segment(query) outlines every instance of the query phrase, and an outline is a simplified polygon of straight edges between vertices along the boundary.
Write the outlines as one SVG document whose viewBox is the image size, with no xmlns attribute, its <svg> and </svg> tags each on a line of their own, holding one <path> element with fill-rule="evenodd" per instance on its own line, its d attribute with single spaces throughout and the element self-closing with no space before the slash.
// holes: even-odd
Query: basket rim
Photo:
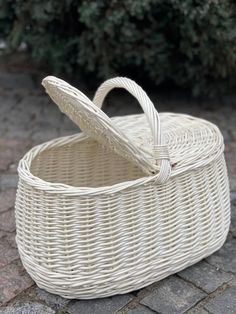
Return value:
<svg viewBox="0 0 236 314">
<path fill-rule="evenodd" d="M 19 178 L 32 187 L 36 188 L 38 190 L 42 190 L 48 193 L 55 194 L 62 194 L 70 196 L 95 196 L 103 194 L 112 194 L 123 191 L 130 188 L 136 188 L 150 184 L 162 185 L 156 181 L 157 176 L 158 178 L 159 173 L 149 176 L 144 173 L 143 177 L 136 179 L 99 187 L 78 187 L 66 184 L 47 181 L 40 178 L 32 174 L 30 167 L 33 160 L 37 155 L 39 153 L 51 147 L 61 146 L 67 144 L 84 140 L 94 140 L 83 132 L 79 132 L 74 134 L 60 137 L 44 142 L 31 148 L 21 159 L 18 166 L 18 170 Z M 192 171 L 198 168 L 203 167 L 217 159 L 224 153 L 224 143 L 222 135 L 218 127 L 211 122 L 204 119 L 181 113 L 177 115 L 185 116 L 198 119 L 200 121 L 206 122 L 215 128 L 221 136 L 222 144 L 217 150 L 219 152 L 203 163 L 194 167 L 191 165 L 180 171 L 172 169 L 171 178 L 172 178 L 188 171 Z M 160 114 L 177 114 L 170 112 L 163 112 Z M 120 118 L 120 116 L 116 116 L 111 118 L 113 119 Z"/>
<path fill-rule="evenodd" d="M 70 196 L 79 195 L 83 196 L 89 195 L 112 194 L 126 189 L 140 186 L 146 184 L 150 183 L 151 181 L 155 182 L 155 180 L 158 174 L 151 176 L 144 175 L 143 177 L 134 180 L 130 180 L 110 185 L 99 187 L 78 187 L 67 184 L 51 182 L 40 178 L 34 175 L 30 170 L 31 163 L 38 153 L 42 152 L 48 148 L 52 147 L 61 146 L 66 143 L 71 143 L 80 141 L 88 139 L 93 140 L 88 136 L 82 132 L 71 135 L 56 138 L 35 146 L 30 149 L 22 158 L 19 162 L 17 171 L 18 169 L 19 178 L 29 185 L 39 190 L 43 190 L 49 193 L 56 194 L 61 193 Z"/>
</svg>

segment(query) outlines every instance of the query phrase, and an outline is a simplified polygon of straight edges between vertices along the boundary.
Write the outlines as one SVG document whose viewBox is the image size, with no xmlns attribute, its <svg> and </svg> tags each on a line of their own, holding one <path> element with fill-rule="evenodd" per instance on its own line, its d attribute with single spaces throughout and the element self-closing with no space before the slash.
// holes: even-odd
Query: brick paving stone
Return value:
<svg viewBox="0 0 236 314">
<path fill-rule="evenodd" d="M 0 239 L 4 237 L 6 234 L 7 233 L 1 230 L 0 231 Z"/>
<path fill-rule="evenodd" d="M 70 302 L 70 300 L 68 299 L 63 298 L 57 295 L 49 293 L 37 287 L 36 288 L 36 294 L 39 300 L 43 301 L 52 308 L 57 309 L 64 306 Z"/>
<path fill-rule="evenodd" d="M 18 139 L 0 138 L 0 171 L 4 171 L 8 169 L 8 167 L 12 164 L 17 164 L 19 160 L 25 153 L 31 145 L 31 141 L 30 141 L 26 139 Z"/>
<path fill-rule="evenodd" d="M 236 195 L 234 195 L 233 199 L 232 197 L 231 206 L 231 221 L 230 230 L 235 238 L 236 236 Z"/>
<path fill-rule="evenodd" d="M 6 239 L 9 245 L 13 248 L 17 248 L 16 240 L 15 239 L 16 233 L 14 232 L 8 232 L 0 230 L 0 239 L 4 240 Z"/>
<path fill-rule="evenodd" d="M 7 232 L 11 232 L 15 231 L 15 216 L 14 209 L 11 209 L 7 211 L 0 214 L 0 230 L 7 231 Z"/>
<path fill-rule="evenodd" d="M 209 313 L 214 314 L 235 314 L 236 312 L 236 286 L 232 286 L 232 287 L 227 288 L 219 295 L 209 301 L 204 307 Z"/>
<path fill-rule="evenodd" d="M 230 186 L 230 190 L 234 192 L 236 192 L 236 178 L 235 177 L 231 177 L 229 178 Z"/>
<path fill-rule="evenodd" d="M 26 302 L 28 303 L 24 303 L 20 304 L 20 303 L 9 306 L 5 308 L 0 309 L 0 314 L 34 314 L 32 313 L 41 314 L 54 314 L 55 312 L 54 310 L 47 306 L 39 303 L 33 302 Z"/>
<path fill-rule="evenodd" d="M 156 312 L 154 312 L 148 308 L 144 306 L 140 305 L 139 306 L 133 309 L 128 310 L 127 313 L 128 314 L 152 314 Z"/>
<path fill-rule="evenodd" d="M 18 101 L 16 97 L 12 95 L 12 93 L 3 95 L 0 89 L 0 104 L 1 102 L 0 111 L 0 130 L 1 138 L 5 132 L 5 130 L 8 126 L 7 125 L 7 118 L 14 107 Z"/>
<path fill-rule="evenodd" d="M 59 136 L 64 136 L 76 134 L 80 132 L 81 131 L 79 127 L 75 124 L 65 115 L 63 115 L 61 125 L 60 123 L 59 132 Z"/>
<path fill-rule="evenodd" d="M 10 124 L 10 121 L 9 123 L 5 129 L 3 133 L 4 137 L 7 138 L 12 139 L 10 138 L 18 139 L 16 138 L 23 139 L 27 139 L 31 137 L 29 132 L 26 128 L 26 126 L 18 126 Z"/>
<path fill-rule="evenodd" d="M 196 286 L 208 293 L 210 293 L 217 289 L 218 287 L 232 279 L 232 275 L 221 271 L 210 265 L 204 261 L 201 262 L 186 269 L 180 272 L 178 275 L 182 278 L 193 283 Z"/>
<path fill-rule="evenodd" d="M 75 130 L 71 129 L 70 131 L 70 129 L 66 129 L 62 128 L 58 130 L 58 137 L 70 136 L 71 135 L 78 134 L 80 132 L 79 129 Z"/>
<path fill-rule="evenodd" d="M 235 177 L 236 175 L 236 157 L 235 159 L 236 153 L 236 142 L 229 142 L 225 147 L 225 153 L 226 161 L 228 169 L 229 172 L 231 177 Z"/>
<path fill-rule="evenodd" d="M 38 136 L 40 136 L 40 132 L 44 132 L 44 130 L 53 131 L 60 127 L 62 119 L 62 114 L 58 108 L 46 94 L 42 96 L 38 95 L 28 96 L 24 97 L 20 103 L 13 108 L 16 109 L 12 112 L 12 116 L 8 118 L 10 122 L 18 118 L 18 122 L 17 129 L 19 130 L 26 129 L 30 135 L 35 134 L 33 133 L 38 132 Z M 12 130 L 13 132 L 16 126 L 12 126 Z"/>
<path fill-rule="evenodd" d="M 46 141 L 54 139 L 60 136 L 59 133 L 58 129 L 41 129 L 43 130 L 39 130 L 35 131 L 32 135 L 32 138 L 35 144 L 40 144 Z"/>
<path fill-rule="evenodd" d="M 30 75 L 23 73 L 10 73 L 1 71 L 0 74 L 0 84 L 1 88 L 13 90 L 12 89 L 14 86 L 14 89 L 32 89 L 35 87 L 32 79 L 30 76 Z"/>
<path fill-rule="evenodd" d="M 235 199 L 236 201 L 236 191 L 230 191 L 230 199 L 232 203 Z"/>
<path fill-rule="evenodd" d="M 212 255 L 207 258 L 207 261 L 211 264 L 227 272 L 231 272 L 236 273 L 236 239 L 229 235 L 226 242 L 223 246 L 222 248 Z"/>
<path fill-rule="evenodd" d="M 16 174 L 17 173 L 18 163 L 19 162 L 15 163 L 12 163 L 9 165 L 8 172 L 12 174 Z"/>
<path fill-rule="evenodd" d="M 226 144 L 232 141 L 232 136 L 230 131 L 226 129 L 221 129 L 221 133 L 222 133 L 224 139 L 224 143 Z"/>
<path fill-rule="evenodd" d="M 231 130 L 231 134 L 233 142 L 234 141 L 236 141 L 236 129 L 232 129 L 234 130 Z"/>
<path fill-rule="evenodd" d="M 10 189 L 1 190 L 0 193 L 0 213 L 6 211 L 11 208 L 14 207 L 15 200 L 16 190 L 15 188 L 8 188 Z"/>
<path fill-rule="evenodd" d="M 31 138 L 31 134 L 34 128 L 38 126 L 38 120 L 40 120 L 41 109 L 40 104 L 40 96 L 29 96 L 26 93 L 22 98 L 12 109 L 10 113 L 6 118 L 6 122 L 5 123 L 6 127 L 3 134 L 8 139 L 12 139 L 16 141 L 20 140 L 21 141 L 26 141 Z"/>
<path fill-rule="evenodd" d="M 69 303 L 67 311 L 70 314 L 86 313 L 87 314 L 111 314 L 115 313 L 122 308 L 128 303 L 132 300 L 132 296 L 127 294 L 125 295 L 121 295 L 108 298 L 89 300 L 85 300 L 77 301 Z"/>
<path fill-rule="evenodd" d="M 33 282 L 24 269 L 20 261 L 18 260 L 0 269 L 0 305 L 5 303 L 9 301 L 15 297 L 20 293 L 26 289 L 33 285 Z"/>
<path fill-rule="evenodd" d="M 5 190 L 9 188 L 17 188 L 18 179 L 18 175 L 16 174 L 12 174 L 4 173 L 0 175 L 0 188 L 1 190 Z"/>
<path fill-rule="evenodd" d="M 172 276 L 160 282 L 157 286 L 154 291 L 153 291 L 143 299 L 140 303 L 147 306 L 151 309 L 158 312 L 163 313 L 174 314 L 179 314 L 183 313 L 192 307 L 207 295 L 199 289 L 179 278 L 175 276 Z"/>
<path fill-rule="evenodd" d="M 74 132 L 75 133 L 79 131 L 79 127 L 74 123 L 64 114 L 62 116 L 62 123 L 60 124 L 60 128 L 63 130 L 69 130 Z"/>
<path fill-rule="evenodd" d="M 230 190 L 236 192 L 236 157 L 235 159 L 236 153 L 236 142 L 232 142 L 234 143 L 230 143 L 225 146 L 225 152 L 226 162 L 228 170 L 230 185 Z"/>
<path fill-rule="evenodd" d="M 16 248 L 10 246 L 10 243 L 8 242 L 6 237 L 4 237 L 0 242 L 0 268 L 1 268 L 7 265 L 13 261 L 19 258 L 18 252 Z"/>
<path fill-rule="evenodd" d="M 189 314 L 208 314 L 210 313 L 202 308 L 194 308 L 190 310 L 186 313 Z"/>
<path fill-rule="evenodd" d="M 47 124 L 48 128 L 53 129 L 58 128 L 63 120 L 63 118 L 64 114 L 62 114 L 57 105 L 45 94 L 40 100 L 40 104 L 39 104 L 39 100 L 37 98 L 37 103 L 40 105 L 42 112 L 41 110 L 41 114 L 40 121 L 39 122 Z M 69 118 L 71 125 L 75 125 L 74 124 Z"/>
<path fill-rule="evenodd" d="M 11 232 L 13 233 L 7 233 L 6 238 L 7 236 L 7 240 L 11 247 L 13 248 L 17 248 L 16 239 L 15 240 L 16 235 L 15 232 Z"/>
</svg>

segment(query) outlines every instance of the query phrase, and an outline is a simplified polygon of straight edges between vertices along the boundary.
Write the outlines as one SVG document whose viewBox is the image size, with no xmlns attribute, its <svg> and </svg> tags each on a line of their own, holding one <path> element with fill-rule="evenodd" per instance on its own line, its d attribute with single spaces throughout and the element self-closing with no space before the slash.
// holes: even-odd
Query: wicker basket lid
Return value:
<svg viewBox="0 0 236 314">
<path fill-rule="evenodd" d="M 214 125 L 204 120 L 188 116 L 180 115 L 176 118 L 170 114 L 161 114 L 161 120 L 154 106 L 144 91 L 136 83 L 129 79 L 125 78 L 116 78 L 108 80 L 99 87 L 92 101 L 81 92 L 64 81 L 53 76 L 49 76 L 44 79 L 42 83 L 50 97 L 67 116 L 80 127 L 83 132 L 103 145 L 111 149 L 128 160 L 134 163 L 148 175 L 157 175 L 157 183 L 163 183 L 170 177 L 172 168 L 177 173 L 203 165 L 213 159 L 223 151 L 223 139 L 217 127 Z M 128 124 L 129 118 L 118 118 L 110 119 L 100 108 L 108 92 L 115 87 L 124 88 L 137 98 L 144 111 L 145 115 L 141 115 L 137 116 L 137 124 L 133 118 L 129 128 L 121 126 Z M 161 122 L 163 127 L 162 133 Z"/>
<path fill-rule="evenodd" d="M 165 112 L 160 112 L 160 118 L 161 124 L 166 144 L 168 147 L 170 159 L 172 167 L 171 173 L 171 177 L 177 176 L 182 173 L 187 171 L 191 171 L 200 167 L 206 166 L 213 161 L 221 157 L 224 150 L 224 144 L 223 137 L 217 126 L 206 120 L 185 114 Z M 152 135 L 144 114 L 135 114 L 124 117 L 120 116 L 112 118 L 114 124 L 118 126 L 121 131 L 125 132 L 128 137 L 133 139 L 133 144 L 138 147 L 145 147 L 148 151 L 152 151 L 153 144 Z"/>
<path fill-rule="evenodd" d="M 108 147 L 128 160 L 134 163 L 139 167 L 147 174 L 151 175 L 159 173 L 158 182 L 164 182 L 169 178 L 171 170 L 167 147 L 165 145 L 161 132 L 159 116 L 154 106 L 144 91 L 134 82 L 126 78 L 117 78 L 109 80 L 102 84 L 98 90 L 93 102 L 81 92 L 64 81 L 53 76 L 49 76 L 44 79 L 42 83 L 50 97 L 58 106 L 62 112 L 66 114 L 69 118 L 79 126 L 82 131 L 102 144 Z M 127 135 L 119 129 L 109 117 L 99 108 L 102 104 L 103 100 L 108 92 L 114 87 L 121 87 L 125 88 L 137 98 L 143 108 L 150 126 L 153 136 L 153 151 L 146 150 L 145 147 L 138 147 L 133 144 L 133 140 L 127 137 Z"/>
</svg>

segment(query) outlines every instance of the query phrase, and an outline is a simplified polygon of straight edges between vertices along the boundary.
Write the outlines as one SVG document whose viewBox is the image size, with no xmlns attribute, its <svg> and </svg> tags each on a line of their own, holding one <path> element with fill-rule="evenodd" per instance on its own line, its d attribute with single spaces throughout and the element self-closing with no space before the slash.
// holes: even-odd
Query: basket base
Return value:
<svg viewBox="0 0 236 314">
<path fill-rule="evenodd" d="M 137 275 L 133 276 L 124 277 L 120 281 L 118 277 L 116 281 L 100 284 L 96 282 L 89 284 L 85 282 L 82 283 L 74 278 L 73 282 L 65 277 L 62 284 L 62 279 L 58 280 L 57 278 L 57 274 L 50 274 L 48 270 L 43 270 L 41 266 L 35 264 L 24 254 L 20 253 L 21 260 L 25 268 L 38 287 L 51 293 L 56 294 L 68 299 L 91 299 L 109 297 L 114 295 L 123 294 L 138 290 L 163 279 L 188 267 L 196 263 L 212 254 L 221 248 L 225 241 L 228 233 L 228 228 L 222 237 L 222 238 L 210 246 L 208 249 L 196 251 L 194 253 L 183 255 L 178 259 L 177 254 L 175 260 L 168 260 L 165 266 L 158 267 L 158 259 L 156 262 L 156 267 L 147 275 L 146 273 L 146 279 L 141 273 L 139 278 Z M 48 276 L 42 274 L 47 271 Z M 35 270 L 39 269 L 39 271 Z"/>
</svg>

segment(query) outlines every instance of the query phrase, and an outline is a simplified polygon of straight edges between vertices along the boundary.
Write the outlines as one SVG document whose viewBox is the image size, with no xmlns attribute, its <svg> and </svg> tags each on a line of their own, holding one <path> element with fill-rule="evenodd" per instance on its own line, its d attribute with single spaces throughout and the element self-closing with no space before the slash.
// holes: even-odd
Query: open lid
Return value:
<svg viewBox="0 0 236 314">
<path fill-rule="evenodd" d="M 72 121 L 78 125 L 83 132 L 103 145 L 111 149 L 126 159 L 135 164 L 140 168 L 148 175 L 156 175 L 156 181 L 160 183 L 164 182 L 170 177 L 171 169 L 167 145 L 166 147 L 161 131 L 159 115 L 150 99 L 140 86 L 130 79 L 119 77 L 108 80 L 99 87 L 96 93 L 93 102 L 81 92 L 64 81 L 53 76 L 49 76 L 43 79 L 42 84 L 53 101 L 57 104 L 61 111 L 67 115 Z M 104 99 L 109 91 L 116 87 L 124 88 L 132 94 L 139 102 L 143 109 L 150 127 L 153 138 L 153 151 L 146 150 L 145 147 L 139 147 L 135 146 L 131 138 L 130 138 L 116 126 L 112 120 L 100 109 Z"/>
</svg>

